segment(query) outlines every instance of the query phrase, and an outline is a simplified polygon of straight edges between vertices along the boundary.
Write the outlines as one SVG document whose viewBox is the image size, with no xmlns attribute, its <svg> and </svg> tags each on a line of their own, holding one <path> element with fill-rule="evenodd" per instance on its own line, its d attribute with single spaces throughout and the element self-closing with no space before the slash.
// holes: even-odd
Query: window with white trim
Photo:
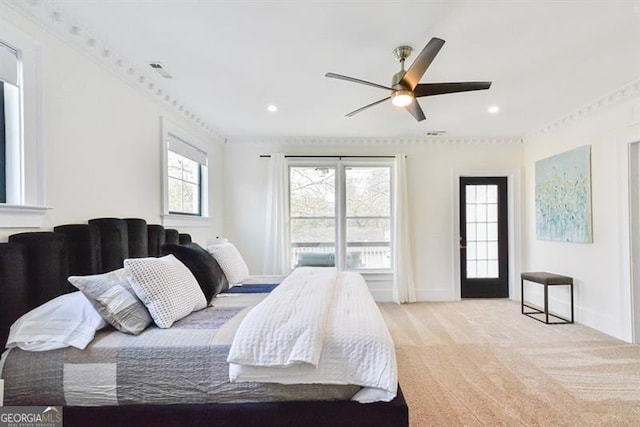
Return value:
<svg viewBox="0 0 640 427">
<path fill-rule="evenodd" d="M 289 177 L 290 187 L 289 197 L 290 207 L 290 251 L 292 268 L 299 266 L 336 266 L 340 269 L 374 271 L 389 271 L 392 267 L 391 228 L 392 224 L 391 211 L 392 196 L 391 187 L 392 166 L 390 162 L 377 162 L 339 161 L 310 163 L 300 162 L 291 162 Z"/>
<path fill-rule="evenodd" d="M 1 101 L 0 112 L 0 146 L 2 150 L 0 157 L 0 165 L 4 175 L 0 179 L 0 203 L 15 205 L 23 205 L 21 178 L 22 161 L 20 154 L 23 143 L 23 137 L 20 127 L 22 116 L 21 99 L 22 95 L 20 63 L 17 50 L 11 47 L 0 40 L 0 97 Z"/>
<path fill-rule="evenodd" d="M 164 195 L 164 207 L 165 223 L 167 218 L 203 218 L 207 218 L 208 195 L 207 176 L 208 154 L 206 145 L 190 134 L 163 117 L 162 125 L 164 162 L 163 169 L 165 194 Z"/>
<path fill-rule="evenodd" d="M 7 22 L 0 19 L 0 227 L 40 227 L 45 212 L 43 148 L 40 141 L 41 129 L 40 111 L 41 107 L 40 72 L 41 48 L 29 36 Z"/>
<path fill-rule="evenodd" d="M 168 150 L 168 195 L 169 213 L 174 214 L 201 215 L 201 207 L 202 193 L 201 178 L 203 169 L 206 169 L 206 154 L 201 152 L 182 140 L 177 139 L 170 135 Z"/>
</svg>

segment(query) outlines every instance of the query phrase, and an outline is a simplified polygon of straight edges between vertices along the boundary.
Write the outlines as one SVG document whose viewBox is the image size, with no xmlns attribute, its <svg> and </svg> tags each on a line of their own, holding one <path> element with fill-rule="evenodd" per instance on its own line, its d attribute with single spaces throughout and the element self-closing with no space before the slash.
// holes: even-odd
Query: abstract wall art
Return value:
<svg viewBox="0 0 640 427">
<path fill-rule="evenodd" d="M 590 146 L 584 146 L 535 162 L 535 196 L 536 218 L 536 237 L 541 240 L 546 240 L 583 243 L 589 243 L 593 242 L 592 231 L 591 196 Z"/>
</svg>

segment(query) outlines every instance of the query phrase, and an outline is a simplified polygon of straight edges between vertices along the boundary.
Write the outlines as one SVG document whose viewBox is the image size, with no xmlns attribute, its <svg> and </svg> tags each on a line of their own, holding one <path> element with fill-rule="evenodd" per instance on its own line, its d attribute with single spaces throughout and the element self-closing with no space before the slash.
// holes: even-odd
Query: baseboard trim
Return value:
<svg viewBox="0 0 640 427">
<path fill-rule="evenodd" d="M 393 295 L 392 290 L 388 289 L 371 289 L 370 287 L 370 291 L 376 302 L 393 302 Z"/>
<path fill-rule="evenodd" d="M 426 288 L 418 288 L 416 294 L 418 301 L 426 301 L 447 302 L 456 301 L 453 297 L 451 289 L 447 288 L 438 288 L 434 289 Z"/>
</svg>

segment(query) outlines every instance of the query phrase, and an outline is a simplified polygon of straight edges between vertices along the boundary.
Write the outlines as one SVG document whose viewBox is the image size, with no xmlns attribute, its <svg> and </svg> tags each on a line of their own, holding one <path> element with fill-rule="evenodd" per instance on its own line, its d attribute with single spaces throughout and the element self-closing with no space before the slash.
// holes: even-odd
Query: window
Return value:
<svg viewBox="0 0 640 427">
<path fill-rule="evenodd" d="M 0 80 L 0 203 L 6 203 L 6 145 L 7 147 L 5 136 L 5 119 L 4 96 L 4 81 Z"/>
<path fill-rule="evenodd" d="M 207 193 L 207 176 L 208 154 L 205 145 L 188 133 L 164 118 L 163 123 L 163 151 L 165 158 L 163 169 L 165 193 L 164 199 L 164 224 L 173 226 L 186 225 L 193 225 L 193 221 L 207 217 L 208 198 Z"/>
<path fill-rule="evenodd" d="M 41 123 L 39 112 L 41 107 L 40 72 L 41 49 L 31 38 L 7 22 L 0 19 L 0 227 L 41 227 L 44 213 L 46 213 L 44 191 L 44 175 L 43 148 L 40 141 Z"/>
<path fill-rule="evenodd" d="M 20 64 L 17 51 L 0 40 L 0 152 L 0 169 L 1 173 L 0 182 L 0 203 L 15 205 L 23 204 L 21 193 L 21 161 L 19 153 L 22 147 L 23 139 L 20 129 L 21 106 L 20 108 L 21 88 L 19 79 L 20 73 Z"/>
<path fill-rule="evenodd" d="M 466 203 L 466 222 L 467 274 L 467 278 L 499 278 L 498 237 L 498 185 L 466 185 L 465 191 Z"/>
<path fill-rule="evenodd" d="M 347 268 L 387 269 L 391 268 L 390 240 L 391 236 L 391 167 L 345 167 L 346 229 Z"/>
<path fill-rule="evenodd" d="M 168 150 L 168 179 L 169 213 L 176 214 L 201 215 L 201 170 L 206 167 L 206 158 L 204 164 L 189 157 L 179 154 L 175 148 L 176 142 L 170 143 Z M 185 144 L 180 140 L 179 145 Z"/>
<path fill-rule="evenodd" d="M 366 164 L 351 162 L 338 162 L 309 165 L 293 164 L 290 168 L 290 232 L 291 266 L 336 266 L 342 269 L 373 270 L 391 270 L 391 167 L 390 163 Z"/>
<path fill-rule="evenodd" d="M 292 266 L 305 265 L 334 266 L 336 249 L 336 167 L 314 167 L 290 167 L 290 226 Z"/>
</svg>

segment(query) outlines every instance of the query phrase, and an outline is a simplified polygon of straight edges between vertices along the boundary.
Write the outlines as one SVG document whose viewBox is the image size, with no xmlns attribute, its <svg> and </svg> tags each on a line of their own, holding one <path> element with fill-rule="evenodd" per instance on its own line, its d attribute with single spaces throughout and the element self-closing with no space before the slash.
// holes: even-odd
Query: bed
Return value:
<svg viewBox="0 0 640 427">
<path fill-rule="evenodd" d="M 393 399 L 387 402 L 361 403 L 350 399 L 363 387 L 353 385 L 293 384 L 258 384 L 250 382 L 233 382 L 236 395 L 189 396 L 188 391 L 175 386 L 182 379 L 185 384 L 198 384 L 203 358 L 220 366 L 208 387 L 223 389 L 230 388 L 228 364 L 226 357 L 237 329 L 254 306 L 261 305 L 267 294 L 226 291 L 214 299 L 211 307 L 195 312 L 164 331 L 152 327 L 137 336 L 128 336 L 109 328 L 99 331 L 89 352 L 71 349 L 30 354 L 32 366 L 39 366 L 39 372 L 58 372 L 54 375 L 65 377 L 70 389 L 63 400 L 44 388 L 40 394 L 26 389 L 16 392 L 16 384 L 29 382 L 6 378 L 5 404 L 64 405 L 64 425 L 141 425 L 151 423 L 162 425 L 266 425 L 369 425 L 408 426 L 408 409 L 399 386 Z M 0 243 L 1 341 L 5 342 L 12 323 L 24 313 L 56 297 L 77 290 L 67 282 L 67 276 L 99 274 L 120 268 L 126 258 L 159 257 L 165 244 L 186 244 L 192 239 L 187 235 L 155 225 L 147 225 L 143 219 L 100 218 L 81 224 L 58 226 L 51 232 L 21 233 L 10 237 L 9 243 Z M 78 364 L 88 353 L 94 353 L 107 367 L 118 350 L 114 350 L 116 341 L 127 341 L 123 351 L 134 354 L 130 360 L 139 361 L 119 373 L 130 380 L 127 386 L 138 399 L 123 398 L 116 407 L 113 397 L 107 396 L 89 403 L 80 399 L 83 394 L 81 377 L 90 371 Z M 143 375 L 145 369 L 152 371 L 158 354 L 187 361 L 182 368 L 167 370 L 164 381 L 172 389 L 168 399 L 156 399 L 150 389 L 162 389 L 162 384 L 141 384 L 151 377 Z M 177 347 L 187 342 L 201 346 L 182 355 L 177 348 L 166 349 L 164 344 L 158 344 L 146 362 L 142 352 L 135 352 L 142 340 L 153 341 L 159 333 L 168 331 Z M 216 352 L 206 347 L 212 340 L 204 337 L 215 336 Z M 197 322 L 197 318 L 207 318 L 206 327 Z M 12 370 L 3 368 L 3 378 Z M 247 373 L 260 376 L 258 369 Z M 107 383 L 106 389 L 113 391 L 115 387 Z M 214 321 L 214 312 L 221 317 Z"/>
</svg>

